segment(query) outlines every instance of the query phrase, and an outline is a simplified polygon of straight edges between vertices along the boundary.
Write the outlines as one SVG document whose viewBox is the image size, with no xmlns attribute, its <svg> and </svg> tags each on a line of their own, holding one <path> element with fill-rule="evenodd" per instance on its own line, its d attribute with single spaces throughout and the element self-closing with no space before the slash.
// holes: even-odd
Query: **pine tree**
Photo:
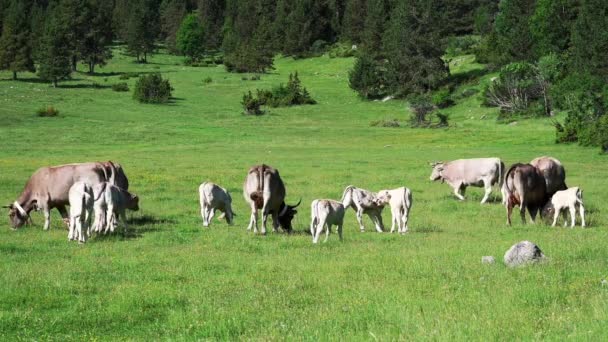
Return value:
<svg viewBox="0 0 608 342">
<path fill-rule="evenodd" d="M 205 39 L 204 48 L 210 50 L 217 49 L 221 46 L 223 38 L 224 17 L 225 18 L 224 12 L 226 8 L 226 0 L 200 0 L 198 6 L 198 11 L 205 35 Z"/>
<path fill-rule="evenodd" d="M 538 0 L 535 9 L 534 13 L 530 20 L 530 28 L 533 39 L 535 43 L 535 51 L 538 56 L 544 56 L 553 53 L 562 53 L 569 49 L 571 42 L 571 32 L 578 13 L 578 6 L 579 0 Z"/>
<path fill-rule="evenodd" d="M 197 61 L 203 55 L 204 37 L 203 29 L 196 14 L 189 14 L 184 18 L 178 31 L 176 41 L 178 50 L 187 57 L 189 62 Z"/>
<path fill-rule="evenodd" d="M 362 41 L 362 33 L 365 25 L 366 11 L 367 11 L 366 0 L 347 0 L 344 11 L 341 30 L 342 38 L 350 42 L 357 44 Z"/>
<path fill-rule="evenodd" d="M 606 54 L 608 50 L 608 2 L 601 0 L 583 0 L 581 4 L 579 15 L 574 26 L 572 37 L 573 69 L 579 72 L 584 72 L 603 77 L 604 81 L 608 81 L 608 59 Z"/>
<path fill-rule="evenodd" d="M 365 21 L 365 25 L 363 33 L 363 46 L 366 54 L 375 58 L 382 58 L 382 48 L 383 50 L 382 41 L 388 18 L 387 0 L 368 0 L 367 5 L 367 15 Z"/>
<path fill-rule="evenodd" d="M 165 42 L 167 48 L 170 52 L 174 53 L 178 52 L 176 40 L 177 40 L 177 33 L 187 13 L 187 0 L 164 0 L 161 4 L 160 9 L 161 31 L 161 35 Z"/>
<path fill-rule="evenodd" d="M 441 26 L 440 13 L 438 9 L 439 0 L 404 0 L 393 10 L 384 41 L 384 50 L 389 62 L 390 72 L 393 76 L 392 87 L 396 94 L 403 95 L 428 91 L 439 86 L 448 75 L 448 70 L 442 58 L 444 51 L 441 45 Z"/>
<path fill-rule="evenodd" d="M 286 27 L 283 28 L 285 32 L 285 38 L 282 50 L 284 54 L 299 57 L 303 56 L 307 52 L 313 41 L 313 19 L 314 17 L 312 0 L 296 0 L 294 4 L 291 12 L 288 17 Z"/>
<path fill-rule="evenodd" d="M 499 12 L 495 21 L 493 34 L 495 43 L 492 47 L 496 60 L 492 62 L 499 64 L 505 64 L 514 61 L 531 61 L 535 59 L 533 39 L 529 27 L 529 22 L 534 10 L 535 0 L 502 0 L 499 5 Z"/>
<path fill-rule="evenodd" d="M 28 16 L 29 11 L 25 0 L 13 0 L 7 11 L 2 29 L 2 35 L 0 38 L 0 69 L 13 71 L 13 79 L 17 79 L 17 73 L 25 71 L 35 71 L 31 45 L 31 34 Z"/>
<path fill-rule="evenodd" d="M 55 88 L 59 81 L 70 77 L 72 71 L 71 60 L 73 55 L 72 46 L 70 40 L 70 30 L 69 21 L 66 22 L 64 13 L 70 12 L 63 3 L 59 3 L 52 6 L 48 11 L 48 15 L 45 24 L 45 31 L 41 42 L 38 73 L 43 80 L 51 81 Z"/>
<path fill-rule="evenodd" d="M 79 57 L 88 67 L 88 72 L 93 74 L 96 65 L 103 66 L 112 56 L 110 46 L 112 42 L 113 34 L 111 22 L 112 9 L 111 4 L 104 0 L 87 0 L 84 7 L 82 16 L 86 19 L 82 25 L 82 30 L 77 48 L 77 53 Z"/>
<path fill-rule="evenodd" d="M 127 35 L 126 39 L 128 50 L 132 53 L 136 55 L 137 61 L 147 63 L 147 56 L 153 52 L 155 48 L 155 41 L 159 33 L 160 29 L 158 6 L 158 2 L 154 0 L 135 0 L 131 5 L 129 19 L 127 25 Z"/>
</svg>

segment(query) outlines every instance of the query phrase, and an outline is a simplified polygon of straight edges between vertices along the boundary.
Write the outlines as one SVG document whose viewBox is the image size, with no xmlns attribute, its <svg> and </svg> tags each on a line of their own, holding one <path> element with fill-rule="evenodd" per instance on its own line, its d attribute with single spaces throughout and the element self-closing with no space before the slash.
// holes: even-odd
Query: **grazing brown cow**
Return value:
<svg viewBox="0 0 608 342">
<path fill-rule="evenodd" d="M 292 229 L 291 221 L 297 212 L 295 209 L 301 202 L 293 206 L 285 204 L 286 191 L 284 184 L 277 170 L 267 165 L 262 164 L 251 167 L 248 172 L 243 187 L 243 194 L 245 199 L 251 208 L 251 216 L 249 225 L 247 231 L 254 227 L 254 232 L 257 233 L 257 226 L 258 210 L 262 208 L 263 221 L 261 233 L 265 235 L 268 216 L 272 214 L 273 224 L 273 232 L 277 231 L 279 226 L 290 233 Z"/>
<path fill-rule="evenodd" d="M 558 191 L 567 189 L 565 182 L 566 173 L 564 168 L 560 161 L 554 158 L 546 156 L 542 156 L 534 159 L 529 163 L 538 169 L 545 180 L 546 190 L 550 197 Z"/>
<path fill-rule="evenodd" d="M 44 229 L 48 230 L 50 226 L 50 209 L 57 208 L 66 222 L 68 222 L 68 214 L 65 206 L 69 204 L 69 190 L 75 182 L 81 181 L 93 185 L 102 182 L 119 180 L 123 186 L 128 187 L 128 181 L 120 165 L 112 162 L 88 162 L 90 163 L 70 164 L 40 168 L 31 176 L 17 200 L 8 206 L 10 223 L 13 228 L 18 228 L 30 221 L 30 211 L 35 210 L 42 210 L 45 217 Z"/>
<path fill-rule="evenodd" d="M 504 194 L 506 197 L 507 219 L 509 225 L 511 225 L 511 219 L 512 209 L 518 204 L 522 221 L 525 224 L 525 210 L 527 209 L 533 223 L 538 212 L 540 212 L 549 198 L 547 194 L 545 181 L 539 170 L 530 164 L 524 164 L 518 163 L 511 166 L 507 172 L 505 177 L 504 190 Z"/>
</svg>

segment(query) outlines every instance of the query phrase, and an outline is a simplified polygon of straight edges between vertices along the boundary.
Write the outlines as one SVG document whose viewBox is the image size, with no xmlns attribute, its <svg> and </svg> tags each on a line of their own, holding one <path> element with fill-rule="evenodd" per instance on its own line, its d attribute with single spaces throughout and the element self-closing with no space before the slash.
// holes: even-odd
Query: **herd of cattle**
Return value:
<svg viewBox="0 0 608 342">
<path fill-rule="evenodd" d="M 38 170 L 31 176 L 20 196 L 8 206 L 10 223 L 14 229 L 31 222 L 30 212 L 34 210 L 43 211 L 45 219 L 44 230 L 50 229 L 50 210 L 56 207 L 69 227 L 68 239 L 84 243 L 92 233 L 103 234 L 114 231 L 120 220 L 126 230 L 125 209 L 139 210 L 139 197 L 128 191 L 129 183 L 121 164 L 108 161 L 45 167 Z M 463 200 L 467 186 L 484 187 L 485 191 L 482 204 L 488 200 L 494 185 L 500 185 L 503 203 L 507 210 L 507 220 L 510 225 L 513 207 L 519 206 L 521 218 L 525 224 L 525 211 L 528 211 L 533 222 L 539 212 L 543 217 L 552 217 L 554 227 L 559 216 L 563 211 L 565 226 L 568 208 L 572 228 L 575 224 L 575 214 L 578 207 L 581 218 L 581 226 L 585 226 L 582 191 L 579 187 L 566 188 L 564 167 L 557 159 L 549 157 L 538 157 L 528 164 L 516 163 L 505 172 L 505 164 L 498 158 L 461 159 L 449 162 L 432 163 L 431 181 L 448 182 L 457 198 Z M 364 231 L 363 214 L 368 215 L 379 233 L 384 230 L 381 214 L 385 206 L 389 205 L 392 216 L 391 232 L 407 233 L 409 216 L 412 205 L 412 192 L 405 187 L 374 192 L 350 185 L 345 188 L 341 200 L 319 199 L 312 201 L 310 232 L 313 238 L 313 243 L 317 243 L 321 234 L 325 229 L 327 241 L 332 226 L 336 225 L 340 240 L 346 208 L 353 208 L 361 231 Z M 288 232 L 292 230 L 292 221 L 301 202 L 291 206 L 285 203 L 286 189 L 277 169 L 264 164 L 250 167 L 243 186 L 243 195 L 252 210 L 247 230 L 258 232 L 258 211 L 262 211 L 262 224 L 261 233 L 265 235 L 268 217 L 272 216 L 273 232 L 280 228 Z M 216 210 L 222 211 L 220 219 L 225 218 L 230 225 L 233 221 L 232 199 L 228 190 L 210 182 L 203 182 L 199 188 L 200 209 L 204 226 L 209 226 Z M 69 216 L 65 206 L 70 205 Z"/>
</svg>

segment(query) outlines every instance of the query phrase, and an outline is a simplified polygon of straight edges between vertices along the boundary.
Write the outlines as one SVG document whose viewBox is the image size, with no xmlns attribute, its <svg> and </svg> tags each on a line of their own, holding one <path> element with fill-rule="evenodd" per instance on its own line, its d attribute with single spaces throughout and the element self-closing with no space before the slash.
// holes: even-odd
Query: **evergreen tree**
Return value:
<svg viewBox="0 0 608 342">
<path fill-rule="evenodd" d="M 572 37 L 573 69 L 579 72 L 585 72 L 603 77 L 604 81 L 608 81 L 608 60 L 607 56 L 608 46 L 608 2 L 601 0 L 583 0 L 581 4 L 580 11 L 573 30 Z"/>
<path fill-rule="evenodd" d="M 111 22 L 112 9 L 111 4 L 104 0 L 87 0 L 84 7 L 82 15 L 85 19 L 77 46 L 77 54 L 82 61 L 88 66 L 88 72 L 93 74 L 96 65 L 105 65 L 108 59 L 112 57 L 110 46 L 112 42 L 113 34 Z"/>
<path fill-rule="evenodd" d="M 177 34 L 177 49 L 188 58 L 189 62 L 197 61 L 203 55 L 204 37 L 204 32 L 196 14 L 189 14 L 183 20 Z"/>
<path fill-rule="evenodd" d="M 38 73 L 43 80 L 51 81 L 55 88 L 59 81 L 70 77 L 72 71 L 71 60 L 73 55 L 72 46 L 70 39 L 70 22 L 66 20 L 65 13 L 69 12 L 68 4 L 62 2 L 55 4 L 48 10 L 48 15 L 45 24 L 45 31 L 41 42 Z"/>
<path fill-rule="evenodd" d="M 386 0 L 367 0 L 367 15 L 365 21 L 365 25 L 363 33 L 363 46 L 366 54 L 378 58 L 382 58 L 382 51 L 383 47 L 382 42 L 383 37 L 388 18 L 388 8 Z"/>
<path fill-rule="evenodd" d="M 25 71 L 35 71 L 33 57 L 32 57 L 30 24 L 28 16 L 29 10 L 25 0 L 13 0 L 7 10 L 2 29 L 2 34 L 0 38 L 0 69 L 13 71 L 13 79 L 17 79 L 17 73 Z"/>
<path fill-rule="evenodd" d="M 534 46 L 533 40 L 529 26 L 529 22 L 534 10 L 535 0 L 502 0 L 499 5 L 499 12 L 496 18 L 492 35 L 493 43 L 490 47 L 493 51 L 494 60 L 492 62 L 499 64 L 505 64 L 514 61 L 531 61 L 535 59 Z"/>
<path fill-rule="evenodd" d="M 308 50 L 312 44 L 313 40 L 313 19 L 315 16 L 313 13 L 313 0 L 296 0 L 287 19 L 287 24 L 283 29 L 285 33 L 283 48 L 282 50 L 284 54 L 299 57 L 303 56 Z"/>
<path fill-rule="evenodd" d="M 544 56 L 553 53 L 562 53 L 569 49 L 570 45 L 572 28 L 576 20 L 578 13 L 578 6 L 579 0 L 537 0 L 536 7 L 534 13 L 530 20 L 530 28 L 533 39 L 535 43 L 535 48 L 537 56 Z"/>
<path fill-rule="evenodd" d="M 341 29 L 341 37 L 345 40 L 357 44 L 362 41 L 362 33 L 365 25 L 366 11 L 367 11 L 366 0 L 347 0 L 345 6 Z"/>
<path fill-rule="evenodd" d="M 131 11 L 133 0 L 114 0 L 114 6 L 113 10 L 112 19 L 113 30 L 116 34 L 117 38 L 123 41 L 127 41 L 128 35 L 128 26 L 131 15 Z"/>
<path fill-rule="evenodd" d="M 187 0 L 163 0 L 160 7 L 161 33 L 162 37 L 164 40 L 167 48 L 170 52 L 174 53 L 178 51 L 177 44 L 177 33 L 187 13 Z"/>
<path fill-rule="evenodd" d="M 198 6 L 198 11 L 205 35 L 204 49 L 217 49 L 221 46 L 223 38 L 223 32 L 226 4 L 226 0 L 200 0 Z"/>
<path fill-rule="evenodd" d="M 159 33 L 160 24 L 159 19 L 158 2 L 154 0 L 135 0 L 131 5 L 129 19 L 127 25 L 127 35 L 126 40 L 128 49 L 131 53 L 135 54 L 138 62 L 146 63 L 148 54 L 151 54 L 155 48 L 155 41 Z"/>
<path fill-rule="evenodd" d="M 448 69 L 442 58 L 444 51 L 440 43 L 441 33 L 441 22 L 438 8 L 439 0 L 405 0 L 400 2 L 392 13 L 384 41 L 384 50 L 389 62 L 389 73 L 393 75 L 392 86 L 394 93 L 402 95 L 427 91 L 435 88 L 441 84 L 448 75 Z"/>
</svg>

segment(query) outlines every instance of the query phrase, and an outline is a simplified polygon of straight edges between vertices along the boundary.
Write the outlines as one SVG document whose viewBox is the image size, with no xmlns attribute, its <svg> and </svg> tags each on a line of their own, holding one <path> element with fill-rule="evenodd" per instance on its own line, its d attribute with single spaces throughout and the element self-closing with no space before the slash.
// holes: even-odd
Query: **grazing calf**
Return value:
<svg viewBox="0 0 608 342">
<path fill-rule="evenodd" d="M 342 203 L 332 200 L 323 200 L 314 200 L 311 205 L 311 218 L 312 218 L 310 231 L 313 238 L 313 243 L 318 243 L 319 237 L 325 227 L 326 229 L 326 237 L 324 241 L 325 243 L 327 241 L 332 225 L 336 225 L 340 240 L 343 240 L 342 229 L 345 209 Z"/>
<path fill-rule="evenodd" d="M 552 197 L 550 201 L 546 204 L 543 210 L 543 216 L 548 218 L 553 213 L 553 220 L 552 227 L 556 225 L 559 214 L 563 211 L 564 225 L 565 227 L 567 224 L 567 215 L 565 209 L 569 209 L 572 229 L 575 225 L 576 208 L 578 205 L 579 213 L 581 220 L 581 226 L 585 228 L 585 219 L 584 215 L 585 211 L 582 199 L 582 190 L 578 187 L 572 187 L 565 190 L 557 191 Z"/>
<path fill-rule="evenodd" d="M 356 212 L 356 216 L 359 223 L 361 232 L 365 230 L 362 219 L 363 213 L 367 214 L 375 225 L 377 232 L 382 233 L 384 228 L 383 226 L 381 214 L 384 206 L 377 203 L 377 195 L 370 191 L 349 185 L 344 190 L 341 201 L 345 209 L 351 206 Z"/>
<path fill-rule="evenodd" d="M 522 223 L 525 223 L 525 212 L 527 208 L 533 223 L 538 212 L 544 207 L 548 200 L 548 196 L 546 192 L 546 187 L 545 180 L 539 170 L 530 164 L 524 164 L 518 163 L 511 166 L 506 174 L 503 186 L 503 192 L 506 198 L 507 220 L 508 224 L 511 225 L 511 216 L 513 208 L 517 205 L 519 206 Z"/>
<path fill-rule="evenodd" d="M 124 226 L 125 233 L 127 229 L 125 209 L 129 209 L 135 211 L 139 210 L 139 200 L 138 196 L 120 188 L 107 182 L 104 182 L 93 186 L 95 219 L 94 232 L 101 233 L 114 232 L 119 217 Z"/>
<path fill-rule="evenodd" d="M 91 185 L 85 182 L 79 181 L 71 186 L 69 190 L 69 199 L 70 211 L 68 240 L 77 240 L 81 243 L 85 243 L 91 232 L 91 220 L 93 208 L 93 190 Z"/>
<path fill-rule="evenodd" d="M 199 187 L 199 195 L 201 210 L 201 214 L 204 226 L 208 227 L 214 215 L 216 209 L 222 212 L 228 224 L 232 224 L 233 220 L 233 214 L 231 206 L 232 200 L 229 192 L 225 189 L 211 182 L 204 182 Z"/>
<path fill-rule="evenodd" d="M 392 224 L 390 232 L 393 233 L 395 229 L 395 223 L 398 228 L 398 233 L 404 234 L 408 232 L 408 224 L 409 214 L 412 204 L 412 195 L 410 189 L 403 187 L 391 190 L 379 190 L 377 201 L 378 205 L 384 205 L 389 204 L 391 209 L 392 219 Z"/>
</svg>

